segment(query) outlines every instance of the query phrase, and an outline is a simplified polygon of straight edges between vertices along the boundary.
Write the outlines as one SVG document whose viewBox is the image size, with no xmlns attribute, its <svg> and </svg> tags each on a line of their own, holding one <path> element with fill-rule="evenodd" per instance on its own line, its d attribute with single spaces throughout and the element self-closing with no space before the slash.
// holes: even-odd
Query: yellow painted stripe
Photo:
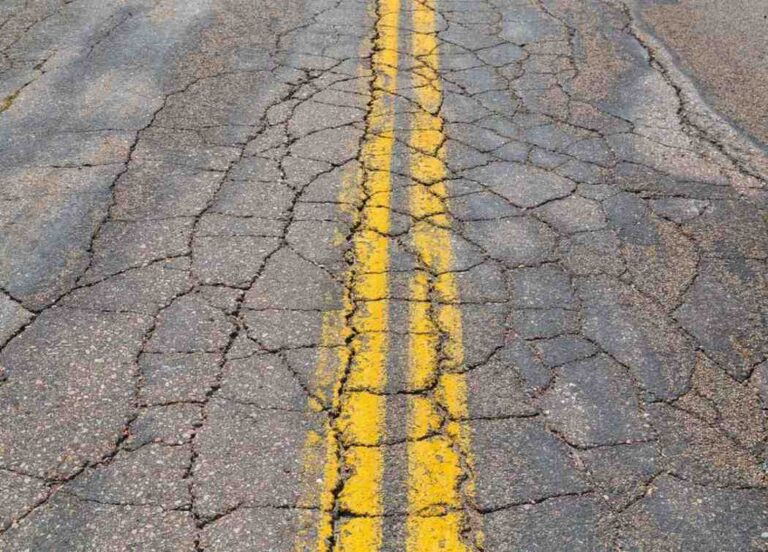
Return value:
<svg viewBox="0 0 768 552">
<path fill-rule="evenodd" d="M 412 0 L 412 54 L 422 65 L 412 74 L 416 102 L 420 107 L 413 116 L 409 144 L 412 150 L 410 168 L 413 181 L 409 196 L 411 214 L 417 219 L 412 229 L 412 242 L 422 264 L 422 270 L 414 275 L 410 282 L 409 359 L 409 383 L 412 390 L 435 390 L 431 394 L 415 395 L 410 399 L 409 411 L 407 552 L 456 552 L 469 550 L 472 539 L 476 545 L 482 540 L 478 530 L 473 535 L 465 509 L 466 499 L 473 493 L 472 482 L 467 480 L 467 472 L 473 472 L 469 430 L 467 424 L 466 378 L 459 370 L 464 362 L 461 315 L 455 278 L 451 272 L 453 256 L 449 219 L 447 215 L 445 180 L 446 172 L 442 156 L 443 122 L 439 112 L 442 101 L 442 93 L 438 74 L 439 56 L 435 22 L 436 16 L 434 0 Z"/>
<path fill-rule="evenodd" d="M 329 408 L 333 414 L 325 429 L 325 449 L 319 519 L 316 523 L 314 546 L 308 546 L 309 530 L 304 530 L 297 542 L 296 551 L 376 552 L 382 545 L 382 483 L 384 460 L 381 446 L 385 429 L 385 388 L 388 341 L 389 281 L 389 242 L 386 236 L 390 228 L 391 166 L 395 135 L 394 93 L 397 87 L 399 0 L 378 0 L 375 43 L 372 59 L 373 89 L 361 152 L 362 169 L 354 180 L 363 206 L 355 215 L 352 249 L 354 261 L 347 274 L 342 323 L 330 316 L 324 321 L 334 336 L 350 342 L 331 363 L 337 370 L 329 369 L 327 359 L 319 358 L 316 377 L 326 384 L 331 373 L 334 381 L 328 397 Z M 317 451 L 322 438 L 315 434 L 310 434 L 306 445 L 315 451 L 306 454 L 306 474 L 316 473 Z M 337 511 L 343 511 L 345 516 L 338 520 Z"/>
</svg>

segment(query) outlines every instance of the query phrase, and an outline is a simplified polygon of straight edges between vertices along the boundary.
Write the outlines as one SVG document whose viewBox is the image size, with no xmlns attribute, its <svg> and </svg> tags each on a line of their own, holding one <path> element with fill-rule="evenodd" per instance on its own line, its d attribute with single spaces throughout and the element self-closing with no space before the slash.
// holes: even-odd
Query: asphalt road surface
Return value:
<svg viewBox="0 0 768 552">
<path fill-rule="evenodd" d="M 704 96 L 717 110 L 747 132 L 764 147 L 768 148 L 768 49 L 768 3 L 764 0 L 683 0 L 671 2 L 667 0 L 642 0 L 637 11 L 638 20 L 647 30 L 668 43 L 679 67 L 691 77 Z"/>
<path fill-rule="evenodd" d="M 745 12 L 761 18 L 764 3 L 674 2 L 599 0 L 5 0 L 0 3 L 0 552 L 332 552 L 563 552 L 736 552 L 768 550 L 768 155 L 759 137 L 766 132 L 765 83 L 733 78 L 745 65 L 759 72 L 763 58 L 735 49 Z M 742 43 L 766 45 L 767 25 L 752 25 Z"/>
</svg>

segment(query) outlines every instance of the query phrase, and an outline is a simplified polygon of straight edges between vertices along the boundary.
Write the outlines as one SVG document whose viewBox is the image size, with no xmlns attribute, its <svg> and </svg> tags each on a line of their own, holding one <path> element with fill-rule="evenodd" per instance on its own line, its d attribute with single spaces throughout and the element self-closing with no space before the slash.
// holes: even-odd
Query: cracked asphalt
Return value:
<svg viewBox="0 0 768 552">
<path fill-rule="evenodd" d="M 768 551 L 768 156 L 760 56 L 739 56 L 738 21 L 765 19 L 760 2 L 744 1 L 735 17 L 700 0 L 466 0 L 4 0 L 0 13 L 0 551 L 425 552 Z M 695 49 L 719 28 L 712 51 Z M 764 45 L 765 30 L 747 40 Z M 731 75 L 749 75 L 740 88 Z"/>
</svg>

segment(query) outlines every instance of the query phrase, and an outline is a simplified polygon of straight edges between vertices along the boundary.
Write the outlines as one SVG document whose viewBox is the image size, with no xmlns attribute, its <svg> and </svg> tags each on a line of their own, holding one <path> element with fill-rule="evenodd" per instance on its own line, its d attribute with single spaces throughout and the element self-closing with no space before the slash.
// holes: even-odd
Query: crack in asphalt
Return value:
<svg viewBox="0 0 768 552">
<path fill-rule="evenodd" d="M 393 195 L 399 201 L 414 187 L 425 188 L 447 211 L 415 215 L 397 201 L 389 208 L 393 228 L 381 233 L 403 266 L 385 271 L 392 281 L 420 271 L 427 275 L 426 318 L 434 328 L 438 365 L 432 379 L 420 388 L 357 389 L 381 397 L 425 398 L 439 415 L 437 425 L 418 438 L 389 433 L 377 445 L 349 444 L 343 439 L 339 405 L 333 406 L 293 354 L 319 355 L 324 348 L 348 353 L 336 388 L 343 402 L 362 331 L 356 316 L 369 300 L 387 300 L 395 310 L 419 303 L 393 284 L 387 296 L 357 297 L 358 264 L 353 247 L 365 209 L 377 199 L 366 186 L 363 144 L 373 131 L 370 117 L 374 95 L 381 94 L 369 67 L 377 53 L 379 10 L 338 37 L 364 43 L 353 56 L 330 44 L 311 55 L 296 42 L 341 30 L 340 13 L 358 2 L 318 2 L 295 24 L 270 18 L 265 69 L 219 68 L 182 79 L 145 111 L 145 124 L 136 129 L 105 126 L 99 131 L 131 134 L 121 162 L 29 166 L 60 171 L 113 167 L 106 203 L 93 225 L 74 284 L 40 307 L 32 305 L 3 280 L 0 299 L 22 320 L 0 342 L 0 402 L 10 402 L 36 344 L 35 329 L 51 318 L 121 313 L 142 319 L 140 335 L 127 349 L 121 425 L 111 427 L 108 446 L 73 451 L 75 469 L 57 456 L 31 464 L 14 447 L 0 462 L 0 471 L 36 481 L 43 490 L 0 522 L 0 541 L 29 525 L 61 495 L 107 507 L 158 506 L 154 501 L 105 500 L 77 495 L 72 489 L 87 473 L 104 471 L 149 444 L 189 451 L 181 478 L 187 503 L 167 510 L 190 516 L 195 551 L 209 550 L 208 533 L 243 509 L 331 514 L 333 529 L 326 548 L 336 547 L 339 528 L 353 516 L 340 505 L 340 495 L 352 474 L 343 462 L 351 447 L 376 447 L 391 455 L 397 446 L 447 435 L 449 422 L 493 428 L 534 428 L 556 444 L 550 452 L 492 450 L 498 443 L 475 437 L 476 461 L 452 441 L 460 461 L 460 510 L 444 504 L 429 515 L 467 514 L 462 536 L 470 550 L 492 550 L 508 536 L 488 532 L 485 545 L 470 543 L 472 534 L 495 515 L 517 520 L 573 498 L 601 504 L 594 525 L 601 525 L 606 551 L 640 540 L 635 517 L 661 499 L 655 489 L 683 488 L 699 494 L 766 490 L 765 395 L 759 396 L 768 352 L 759 311 L 768 304 L 759 271 L 766 272 L 764 195 L 768 171 L 766 157 L 709 110 L 671 62 L 663 46 L 641 31 L 627 2 L 536 0 L 521 8 L 492 1 L 438 3 L 436 40 L 445 64 L 435 79 L 426 60 L 399 50 L 402 71 L 445 91 L 431 115 L 441 117 L 441 138 L 431 150 L 410 144 L 399 119 L 395 141 L 398 159 L 420 154 L 446 160 L 445 192 L 397 163 L 392 167 Z M 330 507 L 211 485 L 209 436 L 223 430 L 214 409 L 244 407 L 269 416 L 319 416 L 335 433 L 338 469 Z M 333 309 L 323 306 L 256 306 L 248 301 L 287 252 L 299 260 L 288 271 L 318 270 L 349 299 L 340 342 L 326 348 L 315 335 L 291 342 L 286 327 L 268 331 L 263 322 L 270 314 L 319 316 Z M 176 214 L 131 208 L 128 194 L 142 186 L 140 171 L 172 170 L 211 177 L 205 200 Z M 205 354 L 216 358 L 199 395 L 161 400 L 144 395 L 152 374 L 141 365 L 145 358 Z M 438 379 L 454 370 L 439 310 L 448 303 L 465 311 L 467 358 L 459 370 L 470 381 L 470 414 L 458 421 L 439 400 Z M 286 385 L 299 392 L 305 405 L 277 404 L 227 391 L 233 361 L 277 357 Z M 491 454 L 558 458 L 557 471 L 582 483 L 516 492 L 494 491 L 506 475 Z M 205 100 L 206 87 L 228 89 L 233 78 L 257 77 L 275 87 L 245 123 L 211 122 L 198 113 L 217 110 L 216 96 Z M 161 437 L 136 446 L 142 418 L 150 409 L 189 406 L 200 413 L 177 444 Z M 184 226 L 176 246 L 146 244 L 137 256 L 108 232 L 115 223 L 136 230 L 150 223 Z M 420 224 L 450 232 L 458 261 L 448 270 L 436 270 L 412 242 Z M 166 291 L 138 290 L 146 304 L 114 304 L 127 280 L 155 270 L 184 276 Z M 596 97 L 595 73 L 608 81 L 621 73 L 656 87 L 638 91 L 632 107 Z M 35 66 L 35 76 L 0 102 L 0 122 L 46 84 L 38 79 L 56 72 L 53 53 Z M 645 471 L 625 463 L 629 481 L 606 480 L 612 471 L 594 458 L 648 446 L 652 467 Z M 528 410 L 490 406 L 497 398 L 482 377 L 501 363 L 513 375 L 499 395 L 518 388 Z M 223 270 L 206 277 L 204 264 L 212 258 L 203 238 L 216 250 L 246 238 L 255 261 L 241 271 L 229 252 L 216 265 Z M 242 205 L 233 188 L 255 184 L 279 184 L 281 196 L 257 198 L 276 207 L 270 215 Z M 358 197 L 330 198 L 330 182 L 355 169 L 364 171 Z M 198 137 L 184 158 L 166 152 L 164 144 L 151 141 L 158 130 Z M 589 40 L 596 37 L 625 55 L 624 67 L 595 66 Z M 413 86 L 401 86 L 390 96 L 405 119 L 424 109 Z M 56 14 L 54 10 L 30 22 L 2 49 L 4 58 Z M 89 43 L 86 58 L 97 52 L 134 13 L 127 10 Z M 209 323 L 204 343 L 174 345 L 163 331 L 194 334 L 197 321 Z M 609 398 L 580 370 L 584 365 L 625 386 Z M 446 275 L 459 279 L 460 299 L 441 301 L 435 282 Z M 589 350 L 576 356 L 570 343 L 562 360 L 553 361 L 542 351 L 570 338 Z M 13 188 L 1 198 L 10 203 L 57 195 Z M 349 132 L 354 146 L 333 154 L 336 132 Z M 406 513 L 384 509 L 381 519 L 402 524 Z M 336 227 L 326 254 L 322 224 Z M 394 327 L 388 335 L 405 339 L 413 333 Z M 298 234 L 299 222 L 312 224 L 311 236 Z M 514 14 L 518 8 L 528 18 L 519 29 Z M 0 23 L 0 38 L 4 38 L 12 17 Z M 120 259 L 113 266 L 99 265 L 105 256 Z M 207 225 L 215 214 L 227 228 Z M 19 412 L 35 409 L 20 398 Z M 644 102 L 657 114 L 639 110 Z"/>
</svg>

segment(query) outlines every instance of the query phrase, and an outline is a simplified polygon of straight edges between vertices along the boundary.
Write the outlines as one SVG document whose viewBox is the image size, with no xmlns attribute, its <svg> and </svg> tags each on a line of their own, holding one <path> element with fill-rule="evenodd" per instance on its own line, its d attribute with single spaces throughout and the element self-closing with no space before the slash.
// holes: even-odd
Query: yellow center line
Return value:
<svg viewBox="0 0 768 552">
<path fill-rule="evenodd" d="M 473 534 L 465 510 L 465 501 L 473 492 L 470 434 L 467 424 L 466 377 L 459 371 L 464 361 L 461 314 L 458 304 L 457 284 L 452 269 L 453 254 L 449 218 L 447 214 L 445 181 L 446 171 L 443 161 L 443 122 L 439 112 L 442 100 L 435 18 L 435 0 L 412 0 L 412 30 L 411 53 L 421 65 L 412 75 L 416 103 L 421 107 L 413 116 L 409 144 L 412 151 L 410 165 L 412 180 L 409 196 L 411 214 L 417 219 L 412 228 L 412 242 L 424 268 L 412 277 L 410 284 L 411 305 L 409 319 L 409 383 L 412 390 L 434 390 L 421 395 L 411 396 L 409 408 L 407 551 L 412 552 L 462 551 L 470 549 L 470 540 L 479 545 L 482 537 L 478 530 Z"/>
<path fill-rule="evenodd" d="M 382 547 L 384 455 L 382 445 L 385 432 L 385 390 L 389 340 L 389 244 L 392 158 L 395 139 L 394 95 L 397 89 L 399 0 L 378 0 L 375 43 L 372 59 L 373 87 L 361 153 L 362 167 L 352 186 L 359 192 L 361 208 L 356 212 L 352 243 L 353 262 L 347 274 L 343 310 L 326 313 L 317 370 L 318 397 L 332 413 L 322 433 L 311 433 L 307 438 L 306 473 L 317 473 L 322 485 L 319 518 L 300 535 L 296 550 L 374 552 Z M 443 122 L 439 112 L 442 101 L 438 60 L 434 0 L 412 0 L 412 56 L 421 65 L 411 72 L 418 109 L 411 117 L 409 209 L 415 220 L 410 235 L 422 267 L 411 275 L 409 292 L 408 351 L 409 389 L 424 391 L 410 396 L 408 412 L 408 504 L 406 549 L 410 552 L 464 551 L 481 542 L 480 531 L 473 531 L 464 506 L 473 493 L 470 435 L 467 423 L 466 380 L 461 371 L 464 361 L 461 314 L 456 279 L 452 272 L 453 252 L 446 202 Z M 333 347 L 338 342 L 347 342 L 347 347 Z"/>
<path fill-rule="evenodd" d="M 317 368 L 318 385 L 331 388 L 328 399 L 331 416 L 325 427 L 325 436 L 310 433 L 306 442 L 305 469 L 308 474 L 316 473 L 318 460 L 323 458 L 320 519 L 316 521 L 314 546 L 307 545 L 312 531 L 305 527 L 297 541 L 296 551 L 315 551 L 374 552 L 381 548 L 383 503 L 381 489 L 384 461 L 381 445 L 385 429 L 385 391 L 389 315 L 389 241 L 386 235 L 390 229 L 391 167 L 395 135 L 394 95 L 397 86 L 398 36 L 400 0 L 378 0 L 376 30 L 372 63 L 373 81 L 371 100 L 361 152 L 362 169 L 355 177 L 362 205 L 355 215 L 352 243 L 353 261 L 347 275 L 343 310 L 341 314 L 328 313 L 324 320 L 323 334 Z M 323 345 L 347 340 L 349 346 L 334 350 Z"/>
</svg>

